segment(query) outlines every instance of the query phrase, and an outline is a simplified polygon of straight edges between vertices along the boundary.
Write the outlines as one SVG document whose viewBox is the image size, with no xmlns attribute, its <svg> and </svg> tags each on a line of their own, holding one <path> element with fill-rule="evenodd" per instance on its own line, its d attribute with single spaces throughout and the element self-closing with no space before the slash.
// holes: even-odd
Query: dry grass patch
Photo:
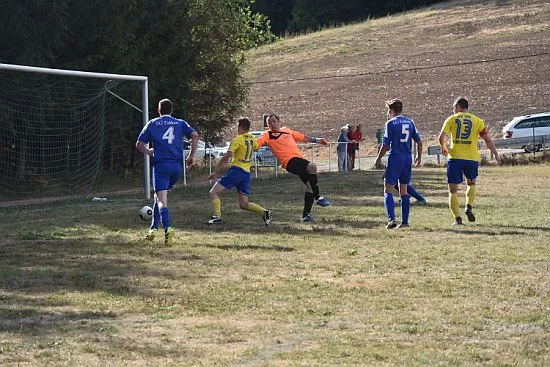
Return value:
<svg viewBox="0 0 550 367">
<path fill-rule="evenodd" d="M 76 202 L 10 212 L 11 224 L 0 225 L 6 236 L 0 247 L 0 363 L 7 366 L 26 365 L 275 365 L 404 365 L 411 366 L 456 365 L 547 365 L 550 329 L 548 271 L 550 229 L 546 213 L 550 178 L 547 166 L 483 167 L 479 183 L 478 222 L 452 229 L 442 168 L 415 170 L 414 183 L 429 201 L 427 207 L 413 206 L 410 230 L 386 231 L 378 170 L 321 175 L 321 187 L 334 206 L 314 209 L 319 222 L 312 225 L 298 222 L 304 191 L 299 181 L 289 175 L 253 182 L 253 200 L 273 208 L 274 224 L 266 229 L 258 217 L 238 210 L 233 193 L 222 196 L 226 225 L 207 227 L 199 220 L 209 214 L 206 188 L 177 189 L 170 193 L 177 236 L 173 249 L 141 241 L 146 225 L 136 219 L 136 209 L 144 203 L 131 197 L 120 197 L 106 203 Z"/>
</svg>

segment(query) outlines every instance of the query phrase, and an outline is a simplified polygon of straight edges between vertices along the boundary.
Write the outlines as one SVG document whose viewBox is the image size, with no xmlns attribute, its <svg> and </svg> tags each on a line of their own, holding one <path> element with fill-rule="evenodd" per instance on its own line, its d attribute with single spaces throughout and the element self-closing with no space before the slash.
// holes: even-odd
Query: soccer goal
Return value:
<svg viewBox="0 0 550 367">
<path fill-rule="evenodd" d="M 24 204 L 33 204 L 70 198 L 98 196 L 98 190 L 115 189 L 116 181 L 127 178 L 130 182 L 133 173 L 141 171 L 139 154 L 135 148 L 136 136 L 148 119 L 148 79 L 144 76 L 123 75 L 0 64 L 0 207 Z M 150 199 L 150 163 L 146 155 L 143 168 L 145 198 Z M 135 106 L 131 101 L 138 101 Z"/>
</svg>

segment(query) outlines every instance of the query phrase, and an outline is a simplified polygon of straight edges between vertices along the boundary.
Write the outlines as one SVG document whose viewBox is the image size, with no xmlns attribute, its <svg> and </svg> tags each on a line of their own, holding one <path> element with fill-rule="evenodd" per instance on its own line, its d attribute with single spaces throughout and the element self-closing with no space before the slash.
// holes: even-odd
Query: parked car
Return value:
<svg viewBox="0 0 550 367">
<path fill-rule="evenodd" d="M 264 146 L 260 147 L 258 151 L 253 153 L 252 158 L 252 162 L 257 161 L 258 165 L 267 166 L 275 166 L 276 158 L 270 150 L 268 146 L 264 145 Z M 255 138 L 258 138 L 263 131 L 249 131 Z"/>
<path fill-rule="evenodd" d="M 547 146 L 550 142 L 550 112 L 533 114 L 515 117 L 508 123 L 504 127 L 502 131 L 504 139 L 511 139 L 522 138 L 522 147 L 526 152 L 538 151 L 543 147 L 544 143 L 543 139 L 536 137 L 549 136 Z"/>
<path fill-rule="evenodd" d="M 197 160 L 204 159 L 217 159 L 223 157 L 227 151 L 229 146 L 227 145 L 224 147 L 216 147 L 209 143 L 199 140 L 197 145 L 196 156 Z M 191 141 L 189 140 L 184 140 L 184 152 L 187 157 L 190 149 Z"/>
</svg>

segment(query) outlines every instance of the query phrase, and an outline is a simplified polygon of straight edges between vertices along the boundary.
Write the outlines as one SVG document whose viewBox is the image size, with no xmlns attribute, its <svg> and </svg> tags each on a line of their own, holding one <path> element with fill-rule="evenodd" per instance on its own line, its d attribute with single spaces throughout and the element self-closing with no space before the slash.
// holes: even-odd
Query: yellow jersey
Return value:
<svg viewBox="0 0 550 367">
<path fill-rule="evenodd" d="M 232 139 L 228 151 L 232 152 L 231 166 L 235 166 L 239 167 L 248 172 L 250 172 L 251 166 L 251 159 L 253 151 L 258 149 L 258 145 L 253 135 L 248 132 L 238 135 Z"/>
<path fill-rule="evenodd" d="M 302 133 L 294 131 L 286 127 L 282 127 L 279 131 L 273 131 L 269 130 L 264 132 L 259 136 L 257 141 L 259 146 L 267 145 L 271 151 L 281 163 L 282 167 L 286 169 L 286 167 L 290 159 L 297 157 L 302 159 L 302 155 L 298 147 L 296 142 L 303 142 L 305 137 Z"/>
<path fill-rule="evenodd" d="M 486 133 L 486 129 L 483 120 L 473 114 L 466 112 L 459 112 L 448 117 L 444 123 L 441 131 L 451 138 L 451 144 L 448 153 L 448 159 L 458 159 L 478 161 L 480 160 L 478 148 L 478 137 Z"/>
</svg>

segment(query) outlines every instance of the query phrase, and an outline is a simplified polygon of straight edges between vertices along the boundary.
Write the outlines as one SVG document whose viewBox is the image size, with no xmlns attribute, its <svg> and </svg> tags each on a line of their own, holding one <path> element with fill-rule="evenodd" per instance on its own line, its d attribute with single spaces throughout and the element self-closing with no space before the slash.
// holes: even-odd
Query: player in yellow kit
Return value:
<svg viewBox="0 0 550 367">
<path fill-rule="evenodd" d="M 473 212 L 473 208 L 477 195 L 475 183 L 478 175 L 479 158 L 480 159 L 478 148 L 478 136 L 483 139 L 495 158 L 498 164 L 501 163 L 499 155 L 493 142 L 487 131 L 483 120 L 476 116 L 468 112 L 468 101 L 464 98 L 460 97 L 455 100 L 453 107 L 454 114 L 448 117 L 445 121 L 439 136 L 439 142 L 442 150 L 442 154 L 448 157 L 447 166 L 447 177 L 449 193 L 449 206 L 455 219 L 454 225 L 462 225 L 462 218 L 460 214 L 458 195 L 458 185 L 462 183 L 465 175 L 467 181 L 466 202 L 465 214 L 470 222 L 475 222 L 475 216 Z M 451 143 L 448 149 L 446 144 L 447 137 L 450 137 Z"/>
<path fill-rule="evenodd" d="M 271 211 L 249 201 L 251 175 L 250 177 L 251 158 L 253 151 L 258 149 L 258 146 L 253 135 L 249 133 L 251 123 L 248 118 L 243 117 L 238 120 L 238 135 L 231 142 L 227 152 L 218 164 L 212 173 L 207 177 L 210 179 L 216 179 L 231 160 L 231 165 L 228 171 L 214 184 L 209 193 L 212 204 L 213 212 L 213 216 L 205 221 L 206 224 L 213 224 L 222 222 L 220 194 L 224 191 L 236 187 L 238 192 L 238 198 L 240 209 L 251 211 L 261 215 L 266 226 L 272 223 Z"/>
</svg>

